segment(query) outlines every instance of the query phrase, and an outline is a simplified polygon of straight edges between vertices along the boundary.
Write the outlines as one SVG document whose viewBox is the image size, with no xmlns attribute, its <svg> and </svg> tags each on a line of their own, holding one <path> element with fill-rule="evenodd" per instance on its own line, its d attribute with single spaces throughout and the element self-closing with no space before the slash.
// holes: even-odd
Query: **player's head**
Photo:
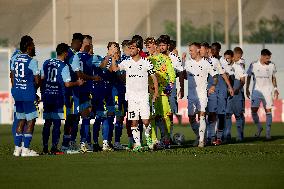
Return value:
<svg viewBox="0 0 284 189">
<path fill-rule="evenodd" d="M 130 40 L 123 40 L 123 42 L 121 44 L 123 52 L 126 56 L 130 56 L 130 52 L 129 45 Z"/>
<path fill-rule="evenodd" d="M 109 42 L 107 46 L 108 51 L 108 55 L 110 56 L 114 56 L 114 54 L 119 53 L 120 55 L 120 48 L 118 43 L 114 42 Z"/>
<path fill-rule="evenodd" d="M 171 52 L 177 55 L 178 55 L 178 51 L 176 47 L 176 41 L 174 40 L 170 40 L 169 48 L 169 52 Z"/>
<path fill-rule="evenodd" d="M 25 53 L 32 57 L 35 56 L 35 47 L 34 43 L 33 38 L 27 35 L 26 35 L 22 37 L 20 43 L 20 51 L 23 53 Z"/>
<path fill-rule="evenodd" d="M 71 44 L 71 48 L 75 50 L 76 52 L 80 51 L 83 41 L 84 37 L 81 33 L 74 33 L 73 36 Z"/>
<path fill-rule="evenodd" d="M 203 57 L 208 57 L 209 45 L 207 42 L 204 42 L 200 44 L 200 56 Z"/>
<path fill-rule="evenodd" d="M 224 55 L 224 59 L 230 64 L 233 62 L 234 52 L 232 50 L 229 50 L 225 51 Z"/>
<path fill-rule="evenodd" d="M 238 61 L 242 58 L 243 54 L 243 50 L 239 47 L 235 47 L 234 50 L 234 61 Z"/>
<path fill-rule="evenodd" d="M 215 43 L 212 43 L 211 48 L 211 52 L 213 56 L 213 57 L 218 58 L 219 58 L 219 54 L 221 49 L 221 44 L 217 42 L 213 42 Z"/>
<path fill-rule="evenodd" d="M 141 45 L 139 45 L 140 41 L 135 40 L 131 40 L 129 43 L 130 55 L 131 57 L 135 57 L 135 56 L 139 55 L 140 50 L 141 51 L 140 47 L 141 49 Z"/>
<path fill-rule="evenodd" d="M 167 35 L 162 35 L 158 38 L 157 43 L 159 47 L 159 51 L 164 54 L 167 54 L 169 49 L 170 41 L 170 37 Z"/>
<path fill-rule="evenodd" d="M 92 48 L 92 37 L 89 35 L 83 35 L 83 42 L 81 48 L 81 50 L 79 51 L 86 52 L 90 52 Z"/>
<path fill-rule="evenodd" d="M 200 47 L 201 49 L 200 43 L 194 42 L 190 44 L 189 47 L 189 53 L 192 59 L 196 60 L 199 56 L 200 58 Z"/>
<path fill-rule="evenodd" d="M 146 47 L 148 52 L 149 52 L 150 55 L 153 55 L 156 51 L 157 53 L 157 43 L 154 37 L 149 37 L 145 39 L 144 43 Z"/>
<path fill-rule="evenodd" d="M 138 48 L 140 49 L 140 52 L 143 48 L 143 38 L 139 35 L 134 35 L 132 38 L 132 40 L 135 40 Z"/>
<path fill-rule="evenodd" d="M 270 63 L 271 55 L 272 55 L 271 51 L 270 51 L 267 49 L 263 49 L 261 52 L 261 56 L 260 61 L 266 64 L 269 64 Z"/>
<path fill-rule="evenodd" d="M 68 51 L 69 47 L 68 45 L 64 43 L 61 43 L 57 45 L 56 49 L 57 57 L 62 60 L 65 60 L 68 55 Z"/>
</svg>

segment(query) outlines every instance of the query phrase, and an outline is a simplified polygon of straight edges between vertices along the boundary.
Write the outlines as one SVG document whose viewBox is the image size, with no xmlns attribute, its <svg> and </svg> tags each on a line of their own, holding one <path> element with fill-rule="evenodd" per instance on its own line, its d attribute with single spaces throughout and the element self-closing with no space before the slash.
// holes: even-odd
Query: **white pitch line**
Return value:
<svg viewBox="0 0 284 189">
<path fill-rule="evenodd" d="M 262 145 L 266 146 L 264 145 L 273 146 L 284 146 L 284 144 L 261 144 L 249 143 L 246 143 L 242 144 L 227 144 L 230 145 L 241 145 L 239 146 L 243 145 L 246 146 L 247 145 L 248 146 L 258 145 Z"/>
</svg>

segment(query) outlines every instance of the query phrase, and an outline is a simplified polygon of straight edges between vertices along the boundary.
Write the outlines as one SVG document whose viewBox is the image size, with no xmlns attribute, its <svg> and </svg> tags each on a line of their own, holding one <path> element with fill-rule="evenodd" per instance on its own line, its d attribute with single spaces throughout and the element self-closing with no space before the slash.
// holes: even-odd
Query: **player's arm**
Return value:
<svg viewBox="0 0 284 189">
<path fill-rule="evenodd" d="M 251 79 L 253 67 L 253 63 L 251 63 L 247 72 L 246 88 L 246 94 L 247 98 L 251 99 L 250 98 L 250 91 L 249 90 Z"/>
<path fill-rule="evenodd" d="M 213 78 L 213 83 L 209 89 L 208 92 L 210 94 L 214 93 L 216 89 L 216 87 L 218 83 L 218 75 L 216 74 L 212 76 Z"/>
<path fill-rule="evenodd" d="M 109 70 L 112 72 L 112 71 L 115 72 L 119 71 L 120 70 L 124 70 L 124 64 L 125 60 L 120 63 L 118 67 L 118 64 L 116 63 L 119 57 L 117 56 L 115 56 L 112 58 L 112 62 Z"/>
<path fill-rule="evenodd" d="M 99 67 L 102 68 L 106 68 L 107 64 L 108 66 L 110 56 L 108 54 L 103 60 L 100 65 Z"/>
<path fill-rule="evenodd" d="M 277 86 L 277 81 L 275 76 L 275 72 L 272 76 L 272 82 L 274 89 L 274 98 L 277 99 L 278 99 L 279 93 Z"/>
<path fill-rule="evenodd" d="M 41 82 L 39 81 L 41 80 L 40 77 L 40 72 L 38 68 L 38 61 L 34 59 L 32 59 L 29 65 L 29 69 L 32 70 L 34 77 L 34 83 L 36 90 L 40 87 Z"/>
<path fill-rule="evenodd" d="M 151 74 L 150 76 L 153 82 L 154 88 L 154 93 L 152 101 L 153 99 L 153 102 L 155 102 L 158 96 L 158 82 L 157 78 L 155 74 Z"/>
<path fill-rule="evenodd" d="M 232 97 L 234 95 L 234 91 L 230 82 L 228 75 L 225 73 L 223 75 L 222 73 L 222 78 L 223 78 L 228 87 L 229 92 Z"/>
<path fill-rule="evenodd" d="M 10 72 L 10 81 L 13 88 L 14 85 L 14 75 L 12 69 Z"/>
<path fill-rule="evenodd" d="M 181 100 L 184 96 L 184 72 L 182 71 L 178 73 L 179 75 L 180 90 L 180 98 Z"/>
<path fill-rule="evenodd" d="M 67 65 L 63 68 L 62 73 L 62 78 L 64 82 L 65 87 L 69 87 L 80 86 L 85 82 L 81 79 L 76 80 L 78 81 L 72 82 L 71 83 L 71 79 L 69 67 Z"/>
<path fill-rule="evenodd" d="M 86 74 L 81 71 L 77 71 L 76 73 L 78 77 L 79 78 L 80 78 L 86 81 L 88 80 L 92 80 L 97 81 L 101 80 L 101 77 L 97 76 L 91 76 Z"/>
</svg>

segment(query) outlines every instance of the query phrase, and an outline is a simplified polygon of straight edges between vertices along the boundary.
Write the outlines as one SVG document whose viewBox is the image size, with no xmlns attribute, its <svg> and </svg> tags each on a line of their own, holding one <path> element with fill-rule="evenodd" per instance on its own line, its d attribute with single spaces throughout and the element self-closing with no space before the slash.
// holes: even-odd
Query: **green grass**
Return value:
<svg viewBox="0 0 284 189">
<path fill-rule="evenodd" d="M 28 158 L 17 158 L 12 156 L 13 149 L 13 145 L 10 125 L 0 125 L 0 188 L 86 188 L 97 188 L 101 189 L 108 188 L 133 188 L 137 189 L 142 188 L 232 188 L 281 188 L 284 184 L 284 128 L 283 124 L 274 124 L 272 128 L 272 141 L 265 141 L 264 137 L 257 140 L 252 137 L 255 131 L 255 127 L 249 124 L 245 130 L 246 140 L 242 143 L 236 143 L 214 147 L 206 147 L 202 149 L 190 147 L 193 137 L 191 128 L 182 126 L 175 127 L 175 132 L 183 132 L 187 140 L 185 146 L 181 148 L 177 148 L 155 152 L 134 153 L 125 151 L 104 153 L 105 152 L 82 154 L 54 156 L 44 156 Z M 39 151 L 41 150 L 41 126 L 37 126 L 35 132 L 35 136 L 32 143 L 32 148 Z M 126 132 L 124 129 L 123 142 L 126 142 Z"/>
</svg>

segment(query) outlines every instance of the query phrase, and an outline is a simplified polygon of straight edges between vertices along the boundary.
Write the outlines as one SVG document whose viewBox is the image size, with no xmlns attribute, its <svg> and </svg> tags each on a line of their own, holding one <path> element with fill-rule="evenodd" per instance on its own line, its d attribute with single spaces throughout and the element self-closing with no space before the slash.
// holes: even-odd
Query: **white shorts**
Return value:
<svg viewBox="0 0 284 189">
<path fill-rule="evenodd" d="M 207 112 L 217 112 L 217 106 L 218 108 L 217 103 L 217 94 L 215 93 L 213 93 L 209 95 L 208 98 L 207 108 Z"/>
<path fill-rule="evenodd" d="M 238 94 L 240 95 L 236 95 L 232 97 L 228 97 L 226 111 L 226 113 L 230 114 L 241 115 L 239 114 L 244 113 L 243 104 L 244 104 L 244 100 L 242 94 Z"/>
<path fill-rule="evenodd" d="M 251 107 L 257 108 L 255 107 L 260 107 L 260 103 L 262 102 L 264 108 L 267 109 L 272 109 L 273 105 L 273 102 L 272 95 L 268 96 L 269 95 L 263 96 L 261 97 L 252 95 L 251 100 Z"/>
<path fill-rule="evenodd" d="M 139 120 L 139 115 L 141 118 L 142 119 L 149 119 L 150 116 L 150 112 L 149 99 L 147 100 L 142 100 L 138 99 L 140 100 L 128 100 L 128 120 Z"/>
<path fill-rule="evenodd" d="M 206 97 L 202 98 L 203 97 L 199 98 L 188 98 L 188 115 L 194 115 L 199 112 L 205 112 L 207 106 L 208 98 Z"/>
</svg>

